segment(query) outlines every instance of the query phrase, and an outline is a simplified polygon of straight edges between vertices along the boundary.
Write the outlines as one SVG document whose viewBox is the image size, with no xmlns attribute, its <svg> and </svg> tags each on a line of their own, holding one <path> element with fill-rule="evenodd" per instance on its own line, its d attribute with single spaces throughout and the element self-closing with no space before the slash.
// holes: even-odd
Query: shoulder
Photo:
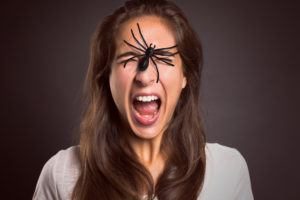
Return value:
<svg viewBox="0 0 300 200">
<path fill-rule="evenodd" d="M 79 155 L 79 146 L 73 146 L 69 148 L 60 151 L 53 156 L 47 161 L 42 170 L 37 183 L 33 199 L 68 199 L 77 180 L 79 173 L 80 168 Z"/>
<path fill-rule="evenodd" d="M 234 148 L 221 145 L 217 143 L 206 143 L 205 151 L 207 159 L 208 164 L 221 164 L 232 165 L 232 167 L 236 167 L 247 164 L 244 158 L 238 150 Z"/>
<path fill-rule="evenodd" d="M 207 143 L 205 148 L 206 158 L 206 177 L 208 182 L 214 185 L 219 185 L 228 181 L 232 183 L 238 179 L 240 175 L 241 171 L 246 170 L 247 166 L 245 159 L 237 149 L 221 145 L 217 143 Z"/>
<path fill-rule="evenodd" d="M 203 190 L 201 193 L 204 199 L 221 199 L 221 197 L 224 199 L 253 199 L 251 188 L 250 178 L 248 169 L 247 164 L 243 156 L 237 149 L 221 145 L 217 143 L 207 143 L 205 148 L 206 158 L 206 169 Z"/>
</svg>

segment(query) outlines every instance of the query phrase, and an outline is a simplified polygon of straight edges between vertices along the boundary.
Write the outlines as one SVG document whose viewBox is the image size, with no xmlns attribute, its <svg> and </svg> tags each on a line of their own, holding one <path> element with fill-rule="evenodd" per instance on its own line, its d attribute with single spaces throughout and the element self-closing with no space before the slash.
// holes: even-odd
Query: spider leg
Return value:
<svg viewBox="0 0 300 200">
<path fill-rule="evenodd" d="M 173 61 L 172 60 L 168 58 L 164 57 L 159 57 L 156 55 L 151 55 L 153 56 L 157 59 L 159 60 L 163 60 L 169 62 Z"/>
<path fill-rule="evenodd" d="M 139 24 L 138 22 L 137 24 L 139 33 L 143 41 L 147 48 L 149 48 L 148 44 L 146 43 L 145 39 L 142 34 Z"/>
<path fill-rule="evenodd" d="M 145 51 L 146 51 L 146 47 L 143 46 L 138 40 L 134 34 L 132 29 L 131 28 L 131 33 L 134 39 L 144 50 Z"/>
<path fill-rule="evenodd" d="M 127 45 L 136 49 L 140 51 L 144 52 L 144 50 L 139 48 L 140 47 L 137 47 L 131 44 L 125 40 L 123 40 Z"/>
<path fill-rule="evenodd" d="M 155 58 L 163 62 L 168 65 L 173 66 L 175 65 L 169 62 L 168 61 L 168 60 L 172 61 L 170 59 L 164 58 L 160 58 L 155 55 L 153 55 Z M 166 59 L 167 59 L 167 60 L 166 61 Z"/>
<path fill-rule="evenodd" d="M 142 54 L 138 54 L 140 55 L 136 55 L 129 58 L 125 61 L 123 67 L 125 68 L 127 63 L 131 60 L 134 60 L 134 58 L 144 55 Z"/>
<path fill-rule="evenodd" d="M 178 46 L 176 45 L 170 47 L 160 48 L 156 49 L 157 51 L 166 50 L 170 49 L 175 48 Z"/>
<path fill-rule="evenodd" d="M 150 57 L 151 61 L 154 63 L 157 73 L 157 78 L 156 83 L 158 83 L 159 79 L 159 72 L 156 62 L 152 59 L 154 58 Z"/>
</svg>

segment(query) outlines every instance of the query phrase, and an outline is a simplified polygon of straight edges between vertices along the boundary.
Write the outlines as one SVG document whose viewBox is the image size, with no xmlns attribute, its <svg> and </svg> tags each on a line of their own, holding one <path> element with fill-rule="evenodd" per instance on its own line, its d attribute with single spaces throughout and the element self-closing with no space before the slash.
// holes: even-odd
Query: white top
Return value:
<svg viewBox="0 0 300 200">
<path fill-rule="evenodd" d="M 253 197 L 248 169 L 245 159 L 243 157 L 236 149 L 228 147 L 215 143 L 207 143 L 205 148 L 206 156 L 206 170 L 203 188 L 197 200 L 253 200 Z M 74 146 L 60 151 L 49 160 L 44 166 L 40 175 L 33 197 L 34 200 L 70 200 L 72 191 L 80 172 L 80 165 L 78 156 L 79 154 L 79 146 Z"/>
</svg>

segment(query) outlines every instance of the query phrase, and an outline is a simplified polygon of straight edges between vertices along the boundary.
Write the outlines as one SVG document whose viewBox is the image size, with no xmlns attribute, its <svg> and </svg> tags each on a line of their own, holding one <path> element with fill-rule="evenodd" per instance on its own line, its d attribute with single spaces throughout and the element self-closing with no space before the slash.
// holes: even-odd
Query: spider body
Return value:
<svg viewBox="0 0 300 200">
<path fill-rule="evenodd" d="M 149 46 L 142 34 L 139 24 L 137 23 L 138 30 L 141 38 L 144 44 L 141 43 L 136 37 L 132 29 L 131 30 L 132 37 L 133 37 L 135 41 L 139 46 L 136 46 L 130 43 L 125 40 L 124 41 L 127 45 L 141 52 L 141 54 L 137 54 L 132 56 L 125 61 L 124 64 L 124 68 L 129 61 L 133 61 L 138 58 L 138 63 L 137 70 L 140 71 L 144 71 L 148 68 L 150 60 L 152 61 L 154 65 L 157 72 L 157 78 L 156 82 L 160 81 L 159 80 L 159 71 L 156 63 L 155 60 L 158 60 L 169 66 L 174 66 L 174 64 L 172 64 L 172 60 L 167 57 L 172 56 L 173 56 L 179 52 L 177 52 L 173 53 L 168 51 L 169 50 L 177 47 L 177 45 L 171 46 L 172 47 L 160 48 L 156 49 L 155 47 L 157 46 L 153 45 L 152 47 L 152 42 Z"/>
<path fill-rule="evenodd" d="M 150 44 L 150 47 L 147 48 L 145 52 L 145 55 L 139 60 L 138 69 L 140 71 L 144 71 L 148 68 L 149 64 L 149 59 L 153 56 L 154 52 L 155 45 L 153 49 Z"/>
</svg>

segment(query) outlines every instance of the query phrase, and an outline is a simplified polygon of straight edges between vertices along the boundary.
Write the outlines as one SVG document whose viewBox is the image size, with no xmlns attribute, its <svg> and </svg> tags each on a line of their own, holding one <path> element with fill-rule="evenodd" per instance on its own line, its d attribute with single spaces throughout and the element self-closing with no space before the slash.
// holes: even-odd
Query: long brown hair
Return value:
<svg viewBox="0 0 300 200">
<path fill-rule="evenodd" d="M 72 194 L 72 200 L 94 200 L 98 199 L 109 200 L 138 200 L 141 196 L 141 188 L 146 188 L 149 200 L 156 196 L 161 200 L 196 200 L 201 190 L 203 184 L 205 171 L 205 137 L 200 114 L 199 97 L 200 80 L 202 67 L 202 49 L 196 34 L 181 10 L 172 2 L 165 0 L 130 0 L 112 14 L 106 17 L 96 31 L 92 42 L 90 63 L 86 80 L 87 92 L 87 108 L 81 124 L 80 152 L 81 172 Z M 187 85 L 182 92 L 170 123 L 163 136 L 161 148 L 167 155 L 167 160 L 164 170 L 158 179 L 155 187 L 150 173 L 138 160 L 137 156 L 122 136 L 121 121 L 119 114 L 111 95 L 109 84 L 110 67 L 115 55 L 115 40 L 118 29 L 122 23 L 132 18 L 146 15 L 154 15 L 165 19 L 172 28 L 174 33 L 178 50 L 183 62 L 184 73 L 187 78 Z"/>
</svg>

